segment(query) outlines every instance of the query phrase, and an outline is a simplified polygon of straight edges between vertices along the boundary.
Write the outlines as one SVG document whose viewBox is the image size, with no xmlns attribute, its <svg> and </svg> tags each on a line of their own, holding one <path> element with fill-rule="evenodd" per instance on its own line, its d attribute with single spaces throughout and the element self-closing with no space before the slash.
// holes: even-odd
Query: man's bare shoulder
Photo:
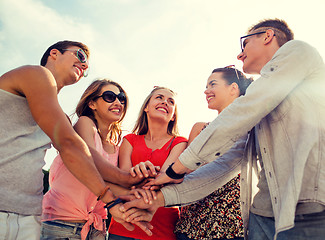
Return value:
<svg viewBox="0 0 325 240">
<path fill-rule="evenodd" d="M 33 85 L 34 86 L 39 86 L 38 83 L 42 82 L 42 84 L 56 85 L 55 79 L 50 71 L 46 68 L 42 66 L 36 65 L 26 65 L 14 69 L 4 74 L 0 77 L 0 89 L 10 92 L 17 95 L 24 95 L 24 87 Z"/>
</svg>

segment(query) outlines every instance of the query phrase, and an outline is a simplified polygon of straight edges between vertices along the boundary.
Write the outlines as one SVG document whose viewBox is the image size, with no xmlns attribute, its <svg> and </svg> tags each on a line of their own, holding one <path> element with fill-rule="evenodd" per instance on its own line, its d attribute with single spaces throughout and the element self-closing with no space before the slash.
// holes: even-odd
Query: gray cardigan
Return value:
<svg viewBox="0 0 325 240">
<path fill-rule="evenodd" d="M 166 186 L 162 189 L 166 205 L 179 204 L 187 204 L 203 197 L 198 189 L 191 190 L 193 184 L 202 186 L 215 184 L 215 188 L 221 186 L 239 171 L 238 166 L 242 163 L 241 184 L 241 193 L 242 213 L 245 226 L 247 227 L 249 209 L 251 204 L 252 182 L 252 168 L 256 163 L 255 145 L 250 143 L 246 145 L 243 159 L 238 152 L 245 144 L 238 143 L 232 148 L 233 144 L 254 127 L 256 132 L 261 152 L 275 219 L 276 236 L 279 232 L 293 227 L 296 207 L 297 203 L 310 202 L 325 204 L 325 172 L 325 67 L 322 59 L 317 50 L 302 41 L 292 40 L 283 45 L 261 71 L 261 77 L 252 83 L 247 90 L 246 95 L 238 98 L 199 134 L 179 158 L 183 165 L 193 170 L 206 163 L 211 162 L 186 177 L 182 184 Z M 237 156 L 233 160 L 231 153 L 237 151 Z M 226 152 L 231 148 L 230 152 Z M 220 155 L 219 159 L 215 160 Z"/>
</svg>

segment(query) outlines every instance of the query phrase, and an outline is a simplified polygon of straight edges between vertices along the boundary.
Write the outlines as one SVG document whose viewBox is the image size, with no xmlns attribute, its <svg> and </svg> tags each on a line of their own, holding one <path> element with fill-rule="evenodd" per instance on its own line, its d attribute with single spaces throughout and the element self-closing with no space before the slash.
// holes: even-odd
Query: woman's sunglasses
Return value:
<svg viewBox="0 0 325 240">
<path fill-rule="evenodd" d="M 117 96 L 114 92 L 110 91 L 106 91 L 102 93 L 102 95 L 95 97 L 94 100 L 101 97 L 103 98 L 103 100 L 109 103 L 111 103 L 115 101 L 117 97 L 118 99 L 119 100 L 121 104 L 125 104 L 126 102 L 126 97 L 124 93 L 122 92 L 120 92 Z"/>
</svg>

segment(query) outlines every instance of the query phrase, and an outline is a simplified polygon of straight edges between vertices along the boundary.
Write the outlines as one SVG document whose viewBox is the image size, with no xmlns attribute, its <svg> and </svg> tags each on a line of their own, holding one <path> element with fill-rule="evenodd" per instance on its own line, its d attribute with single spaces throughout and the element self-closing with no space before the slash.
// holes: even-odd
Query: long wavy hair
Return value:
<svg viewBox="0 0 325 240">
<path fill-rule="evenodd" d="M 138 118 L 132 132 L 139 135 L 143 135 L 147 133 L 149 129 L 148 122 L 147 113 L 144 111 L 148 104 L 151 98 L 156 91 L 162 89 L 170 91 L 174 96 L 177 94 L 172 91 L 172 90 L 165 87 L 155 87 L 151 92 L 146 98 L 141 108 L 139 113 Z M 175 105 L 174 119 L 169 122 L 168 124 L 167 133 L 170 135 L 175 136 L 179 135 L 179 133 L 177 123 L 178 116 L 177 109 L 177 105 Z"/>
<path fill-rule="evenodd" d="M 78 117 L 86 116 L 92 119 L 98 130 L 98 124 L 93 111 L 89 106 L 90 101 L 95 101 L 95 98 L 100 95 L 103 87 L 109 85 L 113 85 L 117 87 L 119 91 L 125 93 L 126 99 L 124 106 L 123 112 L 119 120 L 110 124 L 109 129 L 109 139 L 112 143 L 117 144 L 121 141 L 121 134 L 122 132 L 121 127 L 121 123 L 125 116 L 128 106 L 128 98 L 126 93 L 122 87 L 117 83 L 111 80 L 107 79 L 98 79 L 91 83 L 85 91 L 81 97 L 76 108 L 76 113 Z M 99 135 L 101 133 L 98 131 Z"/>
</svg>

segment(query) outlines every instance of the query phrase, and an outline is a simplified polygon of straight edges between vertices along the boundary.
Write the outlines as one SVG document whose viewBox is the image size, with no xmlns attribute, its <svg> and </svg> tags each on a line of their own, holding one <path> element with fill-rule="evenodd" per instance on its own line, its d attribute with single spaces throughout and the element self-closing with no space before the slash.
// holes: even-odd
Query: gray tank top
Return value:
<svg viewBox="0 0 325 240">
<path fill-rule="evenodd" d="M 26 98 L 12 94 L 4 90 L 0 89 L 0 211 L 11 212 L 26 215 L 41 215 L 42 207 L 42 203 L 43 177 L 42 168 L 45 164 L 44 157 L 46 149 L 50 148 L 50 138 L 41 130 L 32 117 Z"/>
</svg>

